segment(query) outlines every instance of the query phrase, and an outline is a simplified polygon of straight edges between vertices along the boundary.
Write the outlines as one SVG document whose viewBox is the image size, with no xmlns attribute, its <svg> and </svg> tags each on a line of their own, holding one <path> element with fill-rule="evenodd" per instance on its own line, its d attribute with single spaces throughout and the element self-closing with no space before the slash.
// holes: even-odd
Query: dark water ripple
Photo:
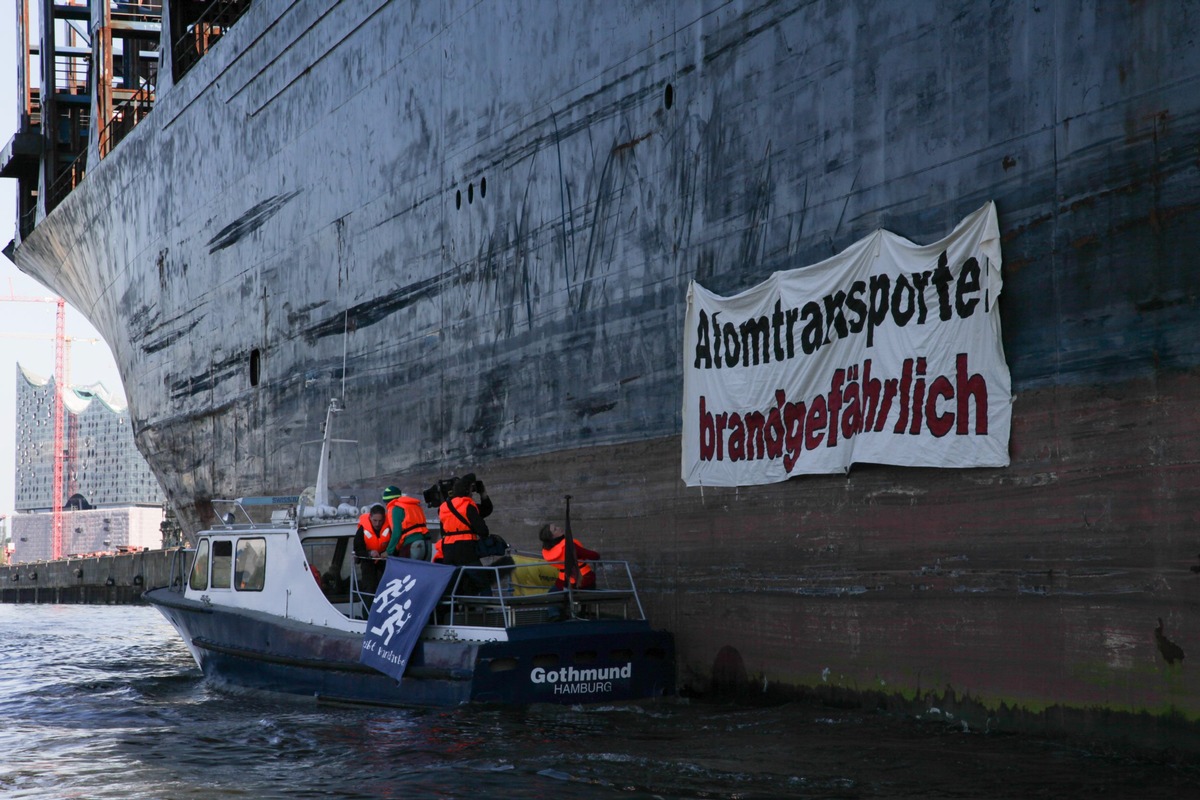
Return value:
<svg viewBox="0 0 1200 800">
<path fill-rule="evenodd" d="M 988 735 L 863 712 L 838 712 L 798 705 L 767 709 L 671 702 L 603 708 L 534 707 L 525 709 L 388 710 L 323 706 L 302 698 L 242 691 L 205 682 L 172 629 L 150 608 L 86 606 L 0 606 L 0 799 L 63 798 L 150 800 L 314 798 L 349 800 L 383 798 L 547 798 L 734 798 L 1053 797 L 1200 797 L 1200 765 L 1185 758 L 1152 759 L 1115 756 L 1033 738 Z"/>
</svg>

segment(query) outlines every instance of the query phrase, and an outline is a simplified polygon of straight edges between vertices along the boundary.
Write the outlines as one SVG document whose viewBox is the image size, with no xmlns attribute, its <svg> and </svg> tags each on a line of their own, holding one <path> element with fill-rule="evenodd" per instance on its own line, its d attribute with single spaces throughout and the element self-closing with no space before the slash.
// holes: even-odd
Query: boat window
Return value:
<svg viewBox="0 0 1200 800">
<path fill-rule="evenodd" d="M 308 563 L 321 575 L 321 585 L 326 594 L 339 594 L 349 591 L 351 560 L 346 558 L 347 547 L 350 537 L 342 537 L 314 537 L 303 540 L 303 546 Z"/>
<path fill-rule="evenodd" d="M 209 544 L 209 539 L 201 539 L 198 545 L 189 582 L 189 587 L 194 590 L 203 590 L 207 588 L 208 584 Z"/>
<path fill-rule="evenodd" d="M 212 544 L 212 565 L 211 588 L 230 588 L 232 565 L 233 542 L 229 540 L 215 540 Z"/>
<path fill-rule="evenodd" d="M 235 562 L 234 581 L 235 588 L 240 591 L 262 591 L 265 581 L 265 569 L 266 549 L 265 538 L 251 538 L 249 539 L 239 539 L 237 543 Z"/>
</svg>

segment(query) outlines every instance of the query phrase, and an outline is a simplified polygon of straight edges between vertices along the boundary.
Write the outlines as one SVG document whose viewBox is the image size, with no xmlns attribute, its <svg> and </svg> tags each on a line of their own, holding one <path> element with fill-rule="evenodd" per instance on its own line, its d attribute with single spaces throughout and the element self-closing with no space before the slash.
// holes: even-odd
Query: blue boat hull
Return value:
<svg viewBox="0 0 1200 800">
<path fill-rule="evenodd" d="M 674 694 L 675 656 L 671 634 L 654 630 L 644 621 L 612 620 L 579 621 L 528 626 L 508 631 L 509 641 L 479 642 L 421 640 L 414 649 L 403 679 L 398 681 L 359 662 L 361 636 L 261 614 L 202 605 L 167 589 L 154 589 L 143 595 L 179 632 L 207 679 L 249 688 L 315 697 L 323 701 L 408 706 L 443 706 L 477 702 L 523 705 L 535 703 L 583 704 L 631 701 Z"/>
</svg>

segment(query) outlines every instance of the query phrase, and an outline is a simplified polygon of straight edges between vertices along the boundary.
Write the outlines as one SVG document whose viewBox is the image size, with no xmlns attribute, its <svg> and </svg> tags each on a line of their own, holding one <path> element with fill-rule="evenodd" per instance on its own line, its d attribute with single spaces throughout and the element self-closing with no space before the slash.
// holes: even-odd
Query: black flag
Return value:
<svg viewBox="0 0 1200 800">
<path fill-rule="evenodd" d="M 580 574 L 570 520 L 570 495 L 566 495 L 565 548 L 564 573 L 568 587 L 574 587 L 579 579 Z"/>
</svg>

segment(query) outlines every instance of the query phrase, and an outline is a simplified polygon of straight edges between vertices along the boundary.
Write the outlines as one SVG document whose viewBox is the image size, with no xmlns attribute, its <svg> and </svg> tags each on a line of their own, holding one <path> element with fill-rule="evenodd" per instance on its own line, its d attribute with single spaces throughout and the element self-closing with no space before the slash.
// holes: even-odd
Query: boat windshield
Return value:
<svg viewBox="0 0 1200 800">
<path fill-rule="evenodd" d="M 201 539 L 196 549 L 189 580 L 190 589 L 200 591 L 208 588 L 209 539 Z"/>
</svg>

